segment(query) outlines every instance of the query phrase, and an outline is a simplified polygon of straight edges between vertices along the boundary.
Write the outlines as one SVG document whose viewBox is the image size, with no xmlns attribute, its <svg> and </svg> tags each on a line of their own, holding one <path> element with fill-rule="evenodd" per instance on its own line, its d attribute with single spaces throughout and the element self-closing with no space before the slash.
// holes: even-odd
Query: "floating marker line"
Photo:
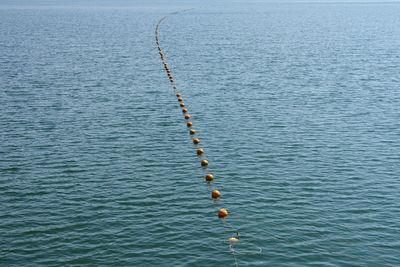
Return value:
<svg viewBox="0 0 400 267">
<path fill-rule="evenodd" d="M 185 106 L 182 95 L 177 90 L 176 96 L 178 99 L 179 105 L 182 109 L 182 113 L 183 113 L 187 122 L 187 126 L 190 130 L 188 131 L 193 138 L 193 142 L 197 149 L 197 156 L 202 157 L 204 153 L 203 149 L 198 147 L 200 140 L 195 137 L 196 131 L 190 127 L 194 126 L 190 119 L 190 115 L 188 114 L 188 110 Z M 179 89 L 175 84 L 175 81 L 170 69 L 166 61 L 160 45 L 158 34 L 158 30 L 161 22 L 165 20 L 168 16 L 180 13 L 186 11 L 192 10 L 195 8 L 188 9 L 174 12 L 160 19 L 156 27 L 155 34 L 157 46 L 159 53 L 168 77 L 173 86 L 174 91 Z M 258 248 L 258 252 L 244 253 L 240 253 L 234 250 L 234 242 L 239 242 L 239 236 L 234 237 L 229 237 L 229 248 L 232 253 L 236 267 L 238 267 L 238 263 L 237 259 L 236 254 L 249 255 L 254 255 L 261 254 L 262 248 L 254 246 Z M 228 213 L 227 209 L 220 209 L 218 212 L 218 217 L 224 219 L 227 217 Z M 221 195 L 221 193 L 216 189 L 211 192 L 211 197 L 218 200 Z M 213 182 L 214 176 L 208 172 L 205 176 L 205 180 L 209 183 Z M 201 165 L 205 171 L 209 163 L 206 159 L 201 160 Z M 228 225 L 224 224 L 225 228 Z"/>
</svg>

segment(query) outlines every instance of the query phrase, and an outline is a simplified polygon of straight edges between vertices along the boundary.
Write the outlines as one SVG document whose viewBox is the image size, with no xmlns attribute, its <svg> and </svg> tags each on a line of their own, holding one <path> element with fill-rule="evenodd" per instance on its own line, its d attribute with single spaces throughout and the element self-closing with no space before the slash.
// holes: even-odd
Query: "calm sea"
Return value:
<svg viewBox="0 0 400 267">
<path fill-rule="evenodd" d="M 12 1 L 0 0 L 0 266 L 68 265 L 109 266 L 235 266 L 235 256 L 238 266 L 400 266 L 400 3 L 271 3 L 259 1 L 214 1 L 195 3 L 174 0 L 166 2 L 90 1 Z M 197 9 L 168 17 L 160 26 L 159 37 L 166 59 L 186 104 L 209 166 L 207 171 L 202 169 L 180 108 L 157 51 L 154 32 L 158 20 L 170 12 L 193 7 Z M 230 214 L 224 221 L 216 217 L 219 208 L 226 208 Z M 221 198 L 216 202 L 209 196 L 212 189 L 221 191 Z M 228 239 L 237 233 L 240 238 L 231 251 Z M 208 171 L 216 178 L 212 184 L 206 184 L 204 177 Z"/>
</svg>

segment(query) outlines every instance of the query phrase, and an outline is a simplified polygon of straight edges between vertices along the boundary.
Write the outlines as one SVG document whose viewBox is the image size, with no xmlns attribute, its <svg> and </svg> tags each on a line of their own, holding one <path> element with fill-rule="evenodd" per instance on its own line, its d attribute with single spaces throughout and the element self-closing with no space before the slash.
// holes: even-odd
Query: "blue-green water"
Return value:
<svg viewBox="0 0 400 267">
<path fill-rule="evenodd" d="M 227 239 L 238 231 L 242 236 L 236 248 L 238 252 L 255 251 L 257 246 L 263 249 L 261 255 L 237 255 L 238 266 L 400 266 L 400 4 L 333 3 L 329 4 L 238 2 L 185 3 L 178 1 L 150 3 L 143 2 L 38 2 L 34 5 L 2 1 L 0 9 L 0 266 L 60 265 L 121 266 L 235 266 Z M 191 7 L 198 9 L 169 17 L 160 26 L 160 44 L 187 106 L 209 165 L 208 172 L 214 173 L 214 184 L 207 184 L 181 111 L 156 49 L 154 30 L 159 19 L 170 12 Z M 216 216 L 218 208 L 226 208 L 230 215 L 224 222 Z M 221 190 L 222 198 L 216 203 L 210 198 L 210 189 Z"/>
</svg>

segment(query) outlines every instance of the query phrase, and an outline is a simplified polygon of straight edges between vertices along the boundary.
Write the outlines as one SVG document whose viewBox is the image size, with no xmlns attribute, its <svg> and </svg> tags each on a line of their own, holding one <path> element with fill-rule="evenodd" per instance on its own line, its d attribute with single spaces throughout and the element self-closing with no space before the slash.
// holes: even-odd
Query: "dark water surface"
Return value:
<svg viewBox="0 0 400 267">
<path fill-rule="evenodd" d="M 54 6 L 48 1 L 32 6 L 2 1 L 0 9 L 0 266 L 58 265 L 157 266 L 235 266 L 227 239 L 238 231 L 243 236 L 236 248 L 238 252 L 255 251 L 257 246 L 263 249 L 262 255 L 238 255 L 238 266 L 400 266 L 400 4 L 332 4 L 210 3 L 202 5 L 178 2 L 152 4 L 102 3 L 97 7 L 59 2 Z M 190 7 L 201 7 L 196 10 L 171 16 L 160 25 L 160 43 L 188 109 L 215 180 L 211 185 L 206 183 L 183 117 L 156 50 L 154 30 L 159 19 L 170 12 Z M 218 208 L 226 208 L 230 215 L 223 223 L 216 215 Z M 221 190 L 222 198 L 216 203 L 209 197 L 212 188 Z"/>
</svg>

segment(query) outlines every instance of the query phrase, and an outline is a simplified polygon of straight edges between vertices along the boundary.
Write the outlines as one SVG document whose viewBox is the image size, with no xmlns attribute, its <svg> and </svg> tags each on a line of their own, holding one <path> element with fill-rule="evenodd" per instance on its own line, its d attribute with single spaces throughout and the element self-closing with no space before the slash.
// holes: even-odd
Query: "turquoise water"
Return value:
<svg viewBox="0 0 400 267">
<path fill-rule="evenodd" d="M 0 7 L 0 265 L 5 266 L 55 265 L 128 266 L 236 266 L 227 239 L 239 232 L 239 242 L 235 247 L 236 252 L 255 252 L 259 246 L 264 251 L 259 255 L 237 255 L 238 266 L 400 266 L 400 4 L 332 3 L 328 4 L 241 2 L 228 2 L 193 4 L 175 1 L 150 5 L 145 2 L 37 2 L 33 5 L 2 0 Z M 160 44 L 187 106 L 209 165 L 208 170 L 216 179 L 208 185 L 183 117 L 157 51 L 154 32 L 158 20 L 170 12 L 191 7 L 198 9 L 168 17 L 161 25 L 159 31 Z M 222 197 L 215 203 L 210 196 L 210 190 L 215 188 L 221 191 Z M 219 208 L 226 208 L 230 214 L 225 221 L 216 216 Z"/>
</svg>

